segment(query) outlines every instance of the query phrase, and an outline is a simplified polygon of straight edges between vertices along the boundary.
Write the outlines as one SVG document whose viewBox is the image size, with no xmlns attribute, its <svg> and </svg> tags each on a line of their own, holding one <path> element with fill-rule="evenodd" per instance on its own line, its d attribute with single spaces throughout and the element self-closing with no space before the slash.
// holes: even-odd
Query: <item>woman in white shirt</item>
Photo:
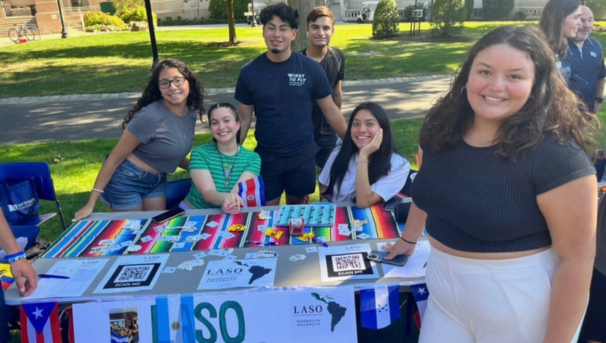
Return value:
<svg viewBox="0 0 606 343">
<path fill-rule="evenodd" d="M 389 121 L 387 115 L 381 106 L 372 102 L 366 102 L 357 106 L 352 113 L 342 145 L 335 148 L 329 157 L 319 177 L 321 196 L 322 201 L 340 202 L 347 201 L 355 202 L 356 206 L 360 208 L 369 207 L 381 201 L 387 201 L 399 192 L 405 184 L 410 168 L 409 162 L 403 157 L 397 153 L 397 148 L 391 132 Z"/>
</svg>

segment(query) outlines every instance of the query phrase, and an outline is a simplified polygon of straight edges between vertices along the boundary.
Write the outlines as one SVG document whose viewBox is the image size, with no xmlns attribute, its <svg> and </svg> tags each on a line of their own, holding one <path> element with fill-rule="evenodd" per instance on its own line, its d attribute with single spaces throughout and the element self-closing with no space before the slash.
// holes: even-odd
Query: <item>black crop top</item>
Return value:
<svg viewBox="0 0 606 343">
<path fill-rule="evenodd" d="M 565 145 L 559 145 L 553 137 L 546 135 L 537 146 L 519 155 L 515 163 L 494 153 L 494 147 L 478 148 L 470 146 L 463 142 L 454 148 L 435 154 L 424 148 L 422 166 L 412 185 L 412 197 L 416 205 L 427 213 L 426 229 L 430 236 L 449 247 L 457 250 L 471 252 L 510 252 L 536 249 L 551 245 L 551 239 L 546 222 L 537 204 L 536 196 L 573 180 L 596 173 L 587 154 L 569 136 Z"/>
</svg>

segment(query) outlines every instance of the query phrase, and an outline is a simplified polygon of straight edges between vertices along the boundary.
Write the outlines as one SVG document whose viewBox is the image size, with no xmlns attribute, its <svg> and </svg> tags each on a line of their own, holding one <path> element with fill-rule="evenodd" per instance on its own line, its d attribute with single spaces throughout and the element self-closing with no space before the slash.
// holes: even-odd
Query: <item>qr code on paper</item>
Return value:
<svg viewBox="0 0 606 343">
<path fill-rule="evenodd" d="M 332 260 L 333 266 L 335 272 L 351 270 L 361 270 L 366 269 L 363 262 L 363 258 L 362 254 L 352 254 L 350 255 L 346 255 L 332 256 Z"/>
<path fill-rule="evenodd" d="M 124 267 L 116 278 L 115 282 L 139 282 L 146 281 L 151 272 L 153 268 L 153 265 L 129 265 Z"/>
</svg>

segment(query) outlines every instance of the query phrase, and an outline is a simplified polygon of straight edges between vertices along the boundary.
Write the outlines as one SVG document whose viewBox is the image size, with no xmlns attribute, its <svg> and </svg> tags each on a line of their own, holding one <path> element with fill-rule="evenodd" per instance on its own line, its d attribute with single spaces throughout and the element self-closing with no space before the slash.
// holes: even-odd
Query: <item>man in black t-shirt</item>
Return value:
<svg viewBox="0 0 606 343">
<path fill-rule="evenodd" d="M 245 65 L 240 72 L 236 86 L 235 99 L 239 101 L 239 113 L 241 121 L 241 143 L 246 138 L 254 111 L 256 119 L 255 136 L 257 143 L 256 152 L 261 156 L 261 173 L 265 186 L 265 195 L 267 205 L 279 205 L 281 195 L 285 191 L 287 204 L 301 204 L 309 194 L 314 192 L 316 183 L 315 156 L 318 149 L 313 139 L 312 104 L 317 103 L 333 128 L 340 136 L 344 136 L 347 126 L 341 113 L 331 97 L 331 89 L 326 75 L 320 66 L 309 58 L 291 50 L 290 45 L 296 36 L 299 22 L 298 12 L 283 3 L 279 3 L 264 8 L 260 14 L 267 51 Z"/>
<path fill-rule="evenodd" d="M 341 108 L 343 95 L 342 88 L 342 82 L 345 72 L 345 57 L 342 51 L 335 48 L 329 47 L 330 41 L 334 33 L 334 26 L 335 18 L 330 9 L 324 6 L 315 7 L 307 16 L 307 25 L 306 29 L 309 40 L 309 46 L 301 52 L 303 54 L 319 63 L 325 72 L 332 90 L 332 96 L 336 105 Z M 328 157 L 336 145 L 337 138 L 334 130 L 331 128 L 318 105 L 314 103 L 313 108 L 312 117 L 314 128 L 314 139 L 320 150 L 316 155 L 315 160 L 318 167 L 323 168 L 326 162 Z"/>
</svg>

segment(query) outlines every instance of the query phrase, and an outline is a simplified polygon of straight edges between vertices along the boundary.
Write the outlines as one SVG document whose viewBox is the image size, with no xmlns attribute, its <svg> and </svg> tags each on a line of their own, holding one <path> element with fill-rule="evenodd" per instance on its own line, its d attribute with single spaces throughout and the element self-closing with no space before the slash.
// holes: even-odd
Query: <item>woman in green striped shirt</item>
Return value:
<svg viewBox="0 0 606 343">
<path fill-rule="evenodd" d="M 240 120 L 236 110 L 233 105 L 226 103 L 218 103 L 210 107 L 208 114 L 209 123 L 213 139 L 213 143 L 197 147 L 192 152 L 189 170 L 192 180 L 192 186 L 187 196 L 179 206 L 185 209 L 196 208 L 222 208 L 223 212 L 233 214 L 238 213 L 240 208 L 244 203 L 238 194 L 238 188 L 237 183 L 256 177 L 260 174 L 260 158 L 257 153 L 250 151 L 239 145 Z"/>
</svg>

